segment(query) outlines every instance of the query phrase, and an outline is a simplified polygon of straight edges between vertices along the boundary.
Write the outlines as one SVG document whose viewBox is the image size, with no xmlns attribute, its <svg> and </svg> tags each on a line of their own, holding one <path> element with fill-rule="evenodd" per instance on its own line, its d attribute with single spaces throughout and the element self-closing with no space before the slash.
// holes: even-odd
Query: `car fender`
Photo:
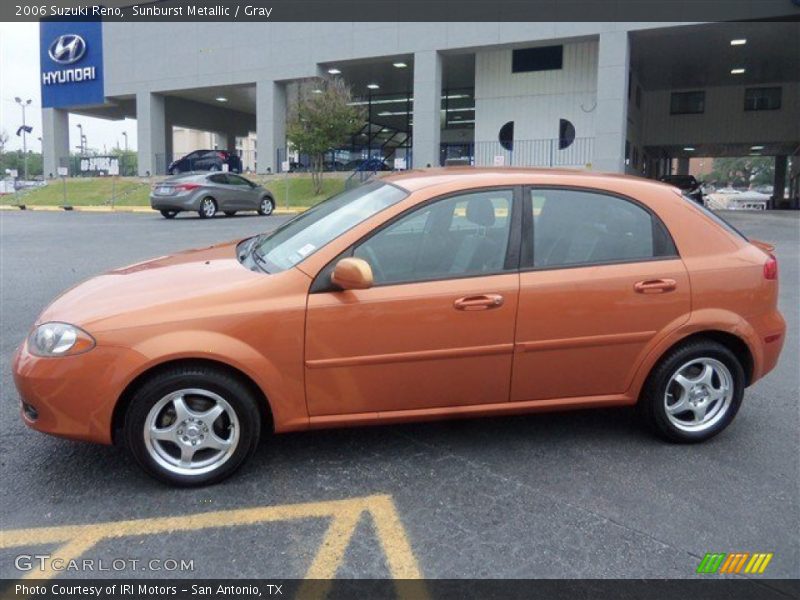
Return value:
<svg viewBox="0 0 800 600">
<path fill-rule="evenodd" d="M 249 345 L 238 339 L 218 332 L 205 330 L 179 330 L 144 339 L 134 345 L 132 349 L 144 358 L 144 362 L 131 372 L 126 387 L 142 374 L 162 364 L 178 360 L 189 360 L 194 359 L 215 361 L 233 368 L 243 373 L 255 383 L 267 399 L 268 407 L 275 423 L 282 423 L 281 430 L 305 429 L 309 423 L 305 403 L 292 402 L 291 394 L 287 393 L 282 384 L 285 379 L 276 365 L 268 358 Z"/>
<path fill-rule="evenodd" d="M 637 401 L 642 388 L 649 374 L 661 358 L 669 349 L 682 340 L 699 333 L 706 331 L 717 331 L 733 335 L 742 340 L 747 346 L 753 359 L 753 372 L 754 376 L 761 372 L 763 361 L 763 354 L 761 346 L 758 342 L 758 336 L 753 327 L 739 315 L 728 310 L 716 308 L 694 310 L 686 321 L 653 344 L 638 368 L 627 393 L 633 400 Z"/>
</svg>

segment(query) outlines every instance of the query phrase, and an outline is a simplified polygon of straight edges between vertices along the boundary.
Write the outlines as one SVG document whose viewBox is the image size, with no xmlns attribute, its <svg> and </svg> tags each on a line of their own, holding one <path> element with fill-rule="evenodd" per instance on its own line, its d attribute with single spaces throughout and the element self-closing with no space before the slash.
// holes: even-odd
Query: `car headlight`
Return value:
<svg viewBox="0 0 800 600">
<path fill-rule="evenodd" d="M 31 333 L 28 339 L 28 350 L 35 355 L 45 357 L 52 357 L 72 355 L 88 351 L 95 346 L 95 340 L 88 333 L 77 327 L 66 323 L 56 322 L 49 322 L 38 326 Z"/>
</svg>

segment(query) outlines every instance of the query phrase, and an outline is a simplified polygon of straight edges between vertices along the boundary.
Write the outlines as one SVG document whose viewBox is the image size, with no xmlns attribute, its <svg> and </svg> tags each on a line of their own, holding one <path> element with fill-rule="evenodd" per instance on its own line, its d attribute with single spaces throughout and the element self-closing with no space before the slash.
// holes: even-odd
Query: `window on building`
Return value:
<svg viewBox="0 0 800 600">
<path fill-rule="evenodd" d="M 530 194 L 533 213 L 533 257 L 526 256 L 526 262 L 538 268 L 554 268 L 571 266 L 646 260 L 677 254 L 674 246 L 662 223 L 639 205 L 631 201 L 601 193 L 566 190 L 533 189 Z"/>
<path fill-rule="evenodd" d="M 705 110 L 705 91 L 692 91 L 690 92 L 673 92 L 671 96 L 670 110 L 670 114 L 674 115 L 687 114 L 702 114 Z"/>
<path fill-rule="evenodd" d="M 776 110 L 781 108 L 782 94 L 782 87 L 760 87 L 758 88 L 746 88 L 745 93 L 744 111 Z"/>
<path fill-rule="evenodd" d="M 513 50 L 512 57 L 512 73 L 541 71 L 562 69 L 563 65 L 563 46 L 559 45 L 557 46 L 551 46 L 521 49 Z"/>
</svg>

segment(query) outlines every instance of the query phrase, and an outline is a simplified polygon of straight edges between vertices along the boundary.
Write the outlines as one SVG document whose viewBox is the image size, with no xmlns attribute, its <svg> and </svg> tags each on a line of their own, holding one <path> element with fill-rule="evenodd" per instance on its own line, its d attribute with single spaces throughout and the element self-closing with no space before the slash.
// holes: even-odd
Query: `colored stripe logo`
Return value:
<svg viewBox="0 0 800 600">
<path fill-rule="evenodd" d="M 741 573 L 750 574 L 763 574 L 774 555 L 773 553 L 756 553 L 738 552 L 736 553 L 706 553 L 704 557 L 697 568 L 696 573 L 701 574 L 737 574 Z"/>
</svg>

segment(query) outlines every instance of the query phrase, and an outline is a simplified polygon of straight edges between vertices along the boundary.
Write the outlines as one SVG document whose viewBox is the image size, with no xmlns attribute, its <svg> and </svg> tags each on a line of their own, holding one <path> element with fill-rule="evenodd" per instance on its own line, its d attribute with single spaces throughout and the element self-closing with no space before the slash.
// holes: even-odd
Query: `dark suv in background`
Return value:
<svg viewBox="0 0 800 600">
<path fill-rule="evenodd" d="M 699 204 L 703 205 L 704 201 L 701 183 L 697 181 L 695 177 L 691 175 L 664 175 L 659 178 L 660 181 L 674 186 L 678 188 L 688 197 Z"/>
<path fill-rule="evenodd" d="M 167 171 L 169 175 L 176 175 L 182 173 L 194 171 L 223 171 L 223 165 L 227 164 L 229 172 L 241 173 L 242 169 L 242 163 L 239 156 L 222 150 L 196 150 L 171 163 L 168 167 Z"/>
</svg>

